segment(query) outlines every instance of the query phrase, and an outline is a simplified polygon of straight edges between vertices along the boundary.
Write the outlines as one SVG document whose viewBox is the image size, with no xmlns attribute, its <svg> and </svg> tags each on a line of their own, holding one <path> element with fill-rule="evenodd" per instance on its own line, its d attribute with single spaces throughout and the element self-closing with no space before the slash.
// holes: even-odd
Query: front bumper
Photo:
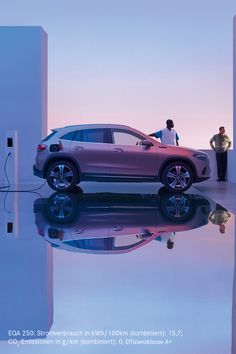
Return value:
<svg viewBox="0 0 236 354">
<path fill-rule="evenodd" d="M 207 163 L 203 163 L 200 165 L 198 165 L 198 169 L 197 169 L 195 177 L 194 182 L 200 182 L 209 179 L 211 176 L 211 171 L 209 163 L 209 160 Z"/>
<path fill-rule="evenodd" d="M 196 177 L 194 183 L 196 183 L 204 181 L 210 178 L 210 176 L 205 176 L 207 177 Z"/>
</svg>

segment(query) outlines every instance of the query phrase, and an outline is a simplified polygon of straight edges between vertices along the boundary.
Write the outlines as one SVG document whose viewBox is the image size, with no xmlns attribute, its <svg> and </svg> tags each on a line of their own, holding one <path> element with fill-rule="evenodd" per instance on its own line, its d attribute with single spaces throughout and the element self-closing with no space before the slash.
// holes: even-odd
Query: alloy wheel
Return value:
<svg viewBox="0 0 236 354">
<path fill-rule="evenodd" d="M 191 177 L 189 170 L 185 166 L 181 165 L 173 165 L 175 166 L 171 166 L 167 173 L 166 178 L 167 182 L 169 186 L 172 190 L 184 190 L 188 185 L 190 181 Z"/>
<path fill-rule="evenodd" d="M 74 178 L 74 175 L 72 170 L 69 165 L 63 164 L 57 164 L 50 172 L 49 177 L 53 186 L 57 189 L 61 189 L 64 190 L 69 188 L 72 183 Z"/>
</svg>

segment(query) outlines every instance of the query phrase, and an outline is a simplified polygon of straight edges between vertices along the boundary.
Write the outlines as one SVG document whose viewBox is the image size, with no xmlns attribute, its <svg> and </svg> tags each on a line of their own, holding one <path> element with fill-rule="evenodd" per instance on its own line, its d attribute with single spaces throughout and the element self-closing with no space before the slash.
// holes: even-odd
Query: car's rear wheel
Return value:
<svg viewBox="0 0 236 354">
<path fill-rule="evenodd" d="M 183 192 L 190 188 L 192 184 L 193 180 L 193 173 L 191 167 L 187 164 L 183 162 L 179 162 L 177 161 L 167 165 L 164 169 L 162 175 L 162 181 L 165 186 L 169 191 L 174 192 Z"/>
<path fill-rule="evenodd" d="M 79 195 L 72 193 L 57 192 L 52 195 L 47 199 L 46 208 L 47 216 L 51 224 L 51 225 L 56 224 L 56 225 L 61 224 L 65 225 L 66 224 L 70 224 L 75 221 L 79 219 Z"/>
<path fill-rule="evenodd" d="M 47 182 L 51 188 L 57 191 L 69 191 L 73 189 L 79 182 L 79 176 L 76 167 L 70 162 L 60 160 L 62 161 L 57 161 L 50 164 L 47 170 L 46 176 Z"/>
</svg>

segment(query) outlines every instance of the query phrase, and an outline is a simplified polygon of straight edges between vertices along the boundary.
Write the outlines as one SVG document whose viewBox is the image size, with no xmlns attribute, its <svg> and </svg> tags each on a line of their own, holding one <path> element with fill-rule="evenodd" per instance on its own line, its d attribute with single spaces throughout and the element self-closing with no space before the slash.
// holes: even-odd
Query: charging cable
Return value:
<svg viewBox="0 0 236 354">
<path fill-rule="evenodd" d="M 7 172 L 7 164 L 8 160 L 11 155 L 11 152 L 9 152 L 5 160 L 4 167 L 4 171 L 6 179 L 8 184 L 6 186 L 2 186 L 0 187 L 0 192 L 8 192 L 6 193 L 13 192 L 34 192 L 42 188 L 47 182 L 46 180 L 43 184 L 36 188 L 27 190 L 1 190 L 2 189 L 10 188 L 10 181 Z"/>
<path fill-rule="evenodd" d="M 0 189 L 8 188 L 10 187 L 10 183 L 7 173 L 7 162 L 11 154 L 10 152 L 9 152 L 5 160 L 4 167 L 4 171 L 6 179 L 7 179 L 8 185 L 0 187 Z"/>
</svg>

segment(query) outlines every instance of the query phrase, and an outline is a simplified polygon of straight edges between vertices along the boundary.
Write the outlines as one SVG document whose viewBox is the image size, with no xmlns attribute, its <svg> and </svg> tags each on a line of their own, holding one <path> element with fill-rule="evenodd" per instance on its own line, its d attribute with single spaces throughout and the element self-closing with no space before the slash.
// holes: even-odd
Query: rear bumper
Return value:
<svg viewBox="0 0 236 354">
<path fill-rule="evenodd" d="M 33 171 L 34 175 L 40 177 L 40 178 L 44 178 L 44 172 L 41 170 L 37 169 L 37 168 L 34 164 L 33 167 Z"/>
</svg>

